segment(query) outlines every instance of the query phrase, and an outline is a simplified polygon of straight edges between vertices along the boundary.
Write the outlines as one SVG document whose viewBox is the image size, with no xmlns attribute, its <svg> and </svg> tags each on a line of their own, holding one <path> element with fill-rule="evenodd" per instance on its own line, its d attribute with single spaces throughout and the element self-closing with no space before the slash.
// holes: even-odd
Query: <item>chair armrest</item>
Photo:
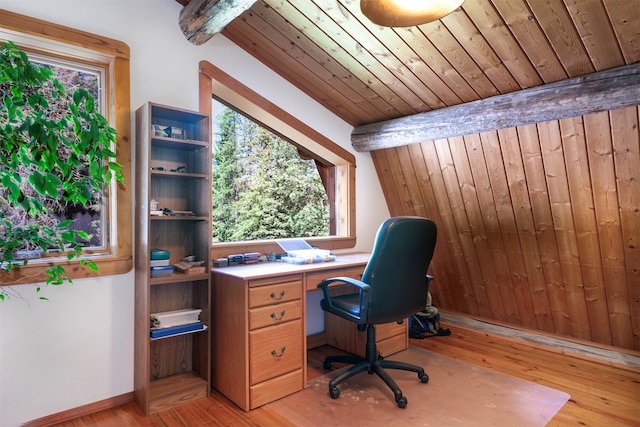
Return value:
<svg viewBox="0 0 640 427">
<path fill-rule="evenodd" d="M 316 286 L 323 291 L 323 295 L 329 308 L 334 308 L 329 290 L 329 285 L 333 283 L 342 283 L 357 288 L 359 295 L 359 302 L 360 312 L 364 311 L 368 307 L 370 286 L 362 281 L 348 277 L 336 277 L 324 280 Z"/>
</svg>

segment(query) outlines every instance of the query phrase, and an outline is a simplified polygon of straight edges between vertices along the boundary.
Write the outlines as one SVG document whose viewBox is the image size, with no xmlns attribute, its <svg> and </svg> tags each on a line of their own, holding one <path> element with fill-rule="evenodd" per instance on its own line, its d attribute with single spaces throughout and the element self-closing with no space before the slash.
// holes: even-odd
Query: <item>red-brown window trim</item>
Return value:
<svg viewBox="0 0 640 427">
<path fill-rule="evenodd" d="M 355 156 L 279 107 L 242 84 L 207 61 L 201 61 L 199 80 L 199 111 L 211 115 L 212 111 L 211 104 L 214 84 L 234 94 L 254 110 L 258 110 L 282 123 L 283 129 L 277 129 L 267 122 L 277 132 L 289 137 L 285 128 L 313 144 L 313 149 L 298 140 L 301 145 L 329 163 L 336 165 L 334 179 L 343 184 L 338 186 L 338 192 L 335 196 L 338 201 L 338 235 L 305 239 L 312 244 L 321 248 L 333 250 L 353 248 L 356 242 L 355 227 Z M 211 259 L 225 256 L 232 253 L 255 252 L 267 253 L 281 251 L 274 241 L 248 241 L 246 242 L 220 243 L 212 244 Z M 253 115 L 251 110 L 246 113 Z M 255 118 L 260 121 L 260 117 Z"/>
</svg>

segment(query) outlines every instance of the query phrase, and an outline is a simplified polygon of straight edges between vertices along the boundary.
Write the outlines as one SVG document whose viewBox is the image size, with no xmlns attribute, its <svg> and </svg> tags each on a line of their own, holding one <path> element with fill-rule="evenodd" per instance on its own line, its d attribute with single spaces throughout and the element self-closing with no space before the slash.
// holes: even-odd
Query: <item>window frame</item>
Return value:
<svg viewBox="0 0 640 427">
<path fill-rule="evenodd" d="M 0 9 L 0 39 L 14 41 L 19 48 L 32 52 L 79 62 L 100 64 L 106 71 L 105 116 L 117 133 L 116 161 L 121 164 L 124 183 L 116 183 L 106 195 L 109 199 L 107 232 L 111 235 L 107 252 L 82 254 L 81 259 L 91 259 L 98 267 L 98 272 L 80 264 L 80 259 L 69 260 L 64 256 L 29 260 L 28 265 L 12 269 L 10 273 L 0 271 L 0 286 L 33 283 L 46 280 L 48 276 L 44 271 L 54 265 L 62 265 L 68 277 L 72 279 L 112 275 L 125 273 L 133 269 L 132 246 L 132 207 L 131 192 L 134 187 L 131 180 L 131 148 L 130 144 L 131 122 L 130 99 L 130 50 L 126 43 Z"/>
<path fill-rule="evenodd" d="M 199 110 L 211 117 L 212 109 L 211 102 L 215 87 L 215 97 L 222 102 L 230 105 L 262 124 L 308 151 L 318 158 L 335 165 L 337 231 L 336 235 L 304 238 L 311 244 L 320 248 L 330 250 L 354 248 L 356 243 L 355 226 L 356 211 L 355 206 L 355 156 L 279 107 L 247 87 L 207 61 L 201 61 L 199 65 Z M 212 243 L 211 256 L 213 260 L 234 253 L 257 252 L 264 253 L 282 251 L 274 240 L 259 240 L 256 241 Z"/>
</svg>

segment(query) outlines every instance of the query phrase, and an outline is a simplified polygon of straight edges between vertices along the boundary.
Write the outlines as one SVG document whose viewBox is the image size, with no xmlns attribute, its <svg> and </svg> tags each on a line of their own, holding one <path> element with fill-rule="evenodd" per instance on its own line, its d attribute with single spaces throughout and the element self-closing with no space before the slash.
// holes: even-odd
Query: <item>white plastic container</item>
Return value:
<svg viewBox="0 0 640 427">
<path fill-rule="evenodd" d="M 150 314 L 151 326 L 155 328 L 162 328 L 181 325 L 198 322 L 202 309 L 183 309 L 173 311 L 154 313 Z"/>
<path fill-rule="evenodd" d="M 305 260 L 302 262 L 308 264 L 310 263 L 327 262 L 331 261 L 331 254 L 329 250 L 315 249 L 305 249 L 303 250 L 293 250 L 287 252 L 287 256 L 292 258 Z"/>
</svg>

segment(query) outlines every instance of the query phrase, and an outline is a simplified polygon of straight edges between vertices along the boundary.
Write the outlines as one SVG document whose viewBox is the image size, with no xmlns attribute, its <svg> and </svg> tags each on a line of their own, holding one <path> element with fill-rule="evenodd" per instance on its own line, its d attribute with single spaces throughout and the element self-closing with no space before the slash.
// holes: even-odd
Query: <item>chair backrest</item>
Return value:
<svg viewBox="0 0 640 427">
<path fill-rule="evenodd" d="M 420 217 L 402 216 L 387 219 L 380 227 L 377 233 L 372 254 L 363 274 L 362 281 L 371 287 L 366 323 L 371 324 L 387 323 L 404 319 L 418 312 L 425 307 L 428 289 L 426 283 L 426 274 L 434 252 L 438 230 L 432 220 Z"/>
</svg>

